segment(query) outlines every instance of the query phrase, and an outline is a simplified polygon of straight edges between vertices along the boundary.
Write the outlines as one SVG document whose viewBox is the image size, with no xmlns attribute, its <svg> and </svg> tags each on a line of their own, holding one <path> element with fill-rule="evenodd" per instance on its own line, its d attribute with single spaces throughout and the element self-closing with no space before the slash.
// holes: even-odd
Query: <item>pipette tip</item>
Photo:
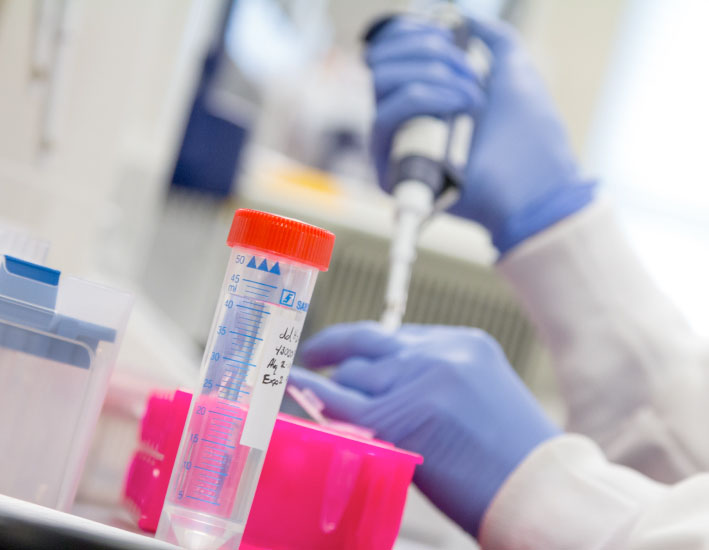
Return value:
<svg viewBox="0 0 709 550">
<path fill-rule="evenodd" d="M 389 332 L 395 332 L 401 327 L 402 321 L 402 316 L 401 312 L 397 309 L 391 308 L 387 308 L 384 312 L 381 318 L 380 323 L 383 328 Z"/>
</svg>

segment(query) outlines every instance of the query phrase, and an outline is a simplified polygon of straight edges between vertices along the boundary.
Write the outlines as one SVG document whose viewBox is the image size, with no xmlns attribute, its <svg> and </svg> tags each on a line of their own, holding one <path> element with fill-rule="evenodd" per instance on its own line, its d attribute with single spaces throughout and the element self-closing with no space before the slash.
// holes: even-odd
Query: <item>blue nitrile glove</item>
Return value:
<svg viewBox="0 0 709 550">
<path fill-rule="evenodd" d="M 340 364 L 331 380 L 313 372 L 293 367 L 290 380 L 297 386 L 311 388 L 326 405 L 326 415 L 372 428 L 378 437 L 424 456 L 424 464 L 416 469 L 415 482 L 434 504 L 471 534 L 476 535 L 484 512 L 505 479 L 539 443 L 559 433 L 511 367 L 497 342 L 481 330 L 459 327 L 407 325 L 394 333 L 387 332 L 376 322 L 363 322 L 329 327 L 302 345 L 301 358 L 306 366 L 317 367 Z"/>
<path fill-rule="evenodd" d="M 406 18 L 400 18 L 391 22 L 376 35 L 367 52 L 366 59 L 373 72 L 377 111 L 372 138 L 372 147 L 380 183 L 388 191 L 391 184 L 386 175 L 392 138 L 397 128 L 411 117 L 426 115 L 445 117 L 461 113 L 472 113 L 476 126 L 460 201 L 451 208 L 451 212 L 478 222 L 490 231 L 493 244 L 503 253 L 523 240 L 578 210 L 592 199 L 594 184 L 581 180 L 578 166 L 562 123 L 544 86 L 515 34 L 506 25 L 469 20 L 470 30 L 486 44 L 492 55 L 490 74 L 483 85 L 467 62 L 463 51 L 454 45 L 450 31 Z"/>
</svg>

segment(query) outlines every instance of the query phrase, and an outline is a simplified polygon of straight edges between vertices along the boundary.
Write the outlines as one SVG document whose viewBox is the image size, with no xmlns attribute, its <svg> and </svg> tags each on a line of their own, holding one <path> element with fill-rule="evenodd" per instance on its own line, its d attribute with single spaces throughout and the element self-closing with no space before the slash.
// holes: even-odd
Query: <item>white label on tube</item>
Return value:
<svg viewBox="0 0 709 550">
<path fill-rule="evenodd" d="M 268 326 L 268 334 L 266 338 L 262 356 L 247 416 L 239 444 L 265 451 L 268 446 L 286 387 L 289 373 L 298 343 L 303 319 L 290 319 L 286 316 L 282 317 L 275 315 Z"/>
</svg>

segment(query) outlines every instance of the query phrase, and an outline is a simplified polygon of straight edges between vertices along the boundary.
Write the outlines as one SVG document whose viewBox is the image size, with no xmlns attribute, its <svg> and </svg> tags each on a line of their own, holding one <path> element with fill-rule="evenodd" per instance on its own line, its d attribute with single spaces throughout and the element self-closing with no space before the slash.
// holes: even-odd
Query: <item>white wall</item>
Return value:
<svg viewBox="0 0 709 550">
<path fill-rule="evenodd" d="M 108 262 L 115 275 L 130 275 L 150 228 L 149 224 L 181 134 L 205 48 L 219 4 L 217 0 L 106 0 L 99 2 L 85 0 L 5 1 L 0 6 L 0 217 L 25 225 L 53 243 L 49 261 L 57 267 L 82 274 Z M 110 248 L 113 257 L 100 254 Z"/>
<path fill-rule="evenodd" d="M 709 302 L 706 298 L 706 282 L 709 277 L 709 165 L 706 161 L 709 142 L 706 132 L 709 125 L 709 72 L 707 68 L 709 3 L 704 0 L 630 0 L 623 16 L 623 32 L 616 44 L 613 63 L 609 71 L 589 148 L 588 163 L 601 177 L 605 189 L 618 207 L 636 249 L 660 285 L 678 304 L 697 331 L 709 337 Z"/>
</svg>

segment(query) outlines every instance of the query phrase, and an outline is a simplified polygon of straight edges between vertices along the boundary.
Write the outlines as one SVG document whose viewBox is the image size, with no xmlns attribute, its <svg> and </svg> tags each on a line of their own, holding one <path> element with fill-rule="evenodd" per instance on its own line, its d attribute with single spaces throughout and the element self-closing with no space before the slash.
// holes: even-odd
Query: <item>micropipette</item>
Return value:
<svg viewBox="0 0 709 550">
<path fill-rule="evenodd" d="M 157 537 L 189 549 L 238 549 L 241 540 L 283 395 L 318 272 L 327 270 L 334 242 L 333 233 L 291 219 L 253 210 L 242 209 L 236 212 L 228 240 L 232 249 L 202 365 L 199 385 L 195 390 L 157 531 Z"/>
<path fill-rule="evenodd" d="M 443 210 L 458 200 L 462 172 L 466 165 L 473 133 L 473 120 L 470 115 L 462 114 L 450 119 L 442 119 L 430 116 L 418 116 L 408 121 L 397 130 L 392 143 L 389 165 L 389 175 L 393 180 L 393 194 L 396 206 L 395 228 L 391 243 L 389 273 L 385 296 L 385 309 L 381 319 L 382 326 L 395 331 L 400 325 L 405 312 L 412 268 L 416 255 L 416 247 L 421 228 L 434 212 Z M 464 18 L 454 6 L 445 5 L 437 8 L 426 21 L 443 26 L 452 30 L 456 45 L 467 52 L 469 62 L 483 81 L 489 70 L 489 52 L 480 40 L 472 38 Z M 371 42 L 394 19 L 386 18 L 371 26 L 365 37 L 366 42 Z"/>
</svg>

